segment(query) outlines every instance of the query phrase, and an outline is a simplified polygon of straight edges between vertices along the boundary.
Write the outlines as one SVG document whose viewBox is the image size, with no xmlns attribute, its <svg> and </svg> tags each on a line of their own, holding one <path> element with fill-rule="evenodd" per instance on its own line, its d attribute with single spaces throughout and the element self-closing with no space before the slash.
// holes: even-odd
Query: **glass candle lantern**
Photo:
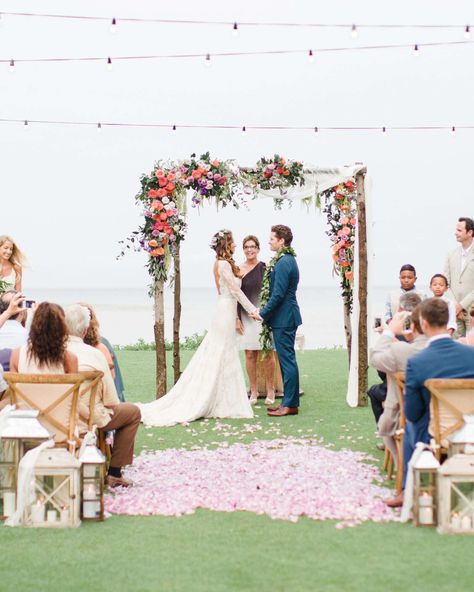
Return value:
<svg viewBox="0 0 474 592">
<path fill-rule="evenodd" d="M 455 454 L 446 460 L 438 471 L 438 492 L 439 506 L 438 529 L 440 533 L 453 533 L 474 534 L 474 454 Z"/>
<path fill-rule="evenodd" d="M 2 411 L 2 423 L 0 447 L 0 519 L 4 519 L 12 515 L 16 508 L 16 494 L 18 467 L 20 461 L 28 450 L 35 447 L 50 438 L 50 434 L 39 422 L 37 418 L 39 413 L 37 410 L 16 410 L 12 405 Z"/>
<path fill-rule="evenodd" d="M 104 454 L 92 443 L 85 446 L 79 457 L 81 464 L 81 490 L 82 494 L 81 507 L 81 518 L 85 521 L 104 521 L 104 493 L 105 471 L 106 460 Z"/>
<path fill-rule="evenodd" d="M 437 471 L 440 465 L 436 458 L 430 450 L 423 450 L 413 468 L 414 479 L 413 506 L 413 521 L 415 526 L 435 526 L 437 522 Z"/>
<path fill-rule="evenodd" d="M 464 425 L 458 430 L 448 436 L 448 456 L 450 457 L 457 454 L 466 452 L 467 447 L 467 452 L 474 447 L 474 415 L 463 415 Z"/>
</svg>

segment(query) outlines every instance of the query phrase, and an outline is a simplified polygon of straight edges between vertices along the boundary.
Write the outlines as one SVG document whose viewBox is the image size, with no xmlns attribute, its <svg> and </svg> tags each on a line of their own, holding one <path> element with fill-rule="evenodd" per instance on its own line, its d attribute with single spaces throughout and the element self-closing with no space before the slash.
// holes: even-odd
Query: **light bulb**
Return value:
<svg viewBox="0 0 474 592">
<path fill-rule="evenodd" d="M 382 127 L 382 135 L 385 136 L 386 136 L 386 127 L 384 127 L 386 126 Z"/>
<path fill-rule="evenodd" d="M 351 30 L 351 36 L 354 40 L 355 39 L 358 37 L 358 32 L 357 28 L 355 24 L 353 24 Z"/>
<path fill-rule="evenodd" d="M 102 131 L 102 124 L 100 123 L 97 124 L 97 129 L 99 132 Z"/>
<path fill-rule="evenodd" d="M 318 135 L 319 133 L 319 129 L 318 127 L 314 127 L 314 131 L 315 135 Z"/>
<path fill-rule="evenodd" d="M 464 35 L 465 39 L 469 39 L 471 38 L 470 27 L 468 24 L 465 28 Z"/>
<path fill-rule="evenodd" d="M 234 37 L 237 37 L 239 32 L 238 26 L 237 22 L 234 22 L 232 30 L 232 33 Z"/>
<path fill-rule="evenodd" d="M 245 136 L 246 130 L 246 126 L 243 126 L 241 131 L 243 136 L 244 134 Z"/>
<path fill-rule="evenodd" d="M 29 127 L 29 124 L 27 120 L 25 120 L 24 123 L 24 128 L 26 131 Z"/>
<path fill-rule="evenodd" d="M 314 60 L 314 55 L 312 50 L 311 48 L 308 52 L 308 58 L 310 63 L 312 63 Z"/>
<path fill-rule="evenodd" d="M 9 68 L 10 72 L 14 72 L 15 70 L 15 63 L 13 59 L 10 60 Z"/>
<path fill-rule="evenodd" d="M 111 24 L 110 28 L 110 32 L 113 34 L 115 34 L 117 29 L 117 25 L 116 18 L 113 18 Z"/>
<path fill-rule="evenodd" d="M 108 71 L 111 71 L 112 69 L 112 61 L 110 57 L 107 60 L 107 67 Z"/>
<path fill-rule="evenodd" d="M 456 135 L 456 130 L 455 126 L 452 126 L 451 131 L 451 135 L 454 136 Z"/>
<path fill-rule="evenodd" d="M 211 65 L 211 57 L 209 53 L 207 55 L 206 53 L 205 61 L 205 65 L 208 67 L 212 66 Z"/>
<path fill-rule="evenodd" d="M 414 50 L 414 55 L 418 56 L 419 54 L 419 49 L 418 44 L 415 44 L 414 47 L 413 52 Z"/>
<path fill-rule="evenodd" d="M 176 125 L 173 125 L 172 127 L 172 131 L 175 132 L 176 132 Z"/>
</svg>

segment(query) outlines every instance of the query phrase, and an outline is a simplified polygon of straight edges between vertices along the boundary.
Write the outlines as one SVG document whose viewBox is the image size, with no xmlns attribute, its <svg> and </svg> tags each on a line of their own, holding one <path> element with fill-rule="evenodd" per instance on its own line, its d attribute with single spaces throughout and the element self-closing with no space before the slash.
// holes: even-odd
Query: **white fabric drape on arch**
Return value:
<svg viewBox="0 0 474 592">
<path fill-rule="evenodd" d="M 305 185 L 301 187 L 292 187 L 282 196 L 279 190 L 259 190 L 258 194 L 263 197 L 274 198 L 283 198 L 294 201 L 300 201 L 310 197 L 316 197 L 320 193 L 337 185 L 351 179 L 360 171 L 366 167 L 363 163 L 353 165 L 337 167 L 325 167 L 305 166 Z M 347 404 L 355 408 L 358 404 L 358 380 L 359 368 L 358 333 L 360 309 L 358 292 L 359 286 L 359 259 L 358 246 L 359 236 L 358 227 L 356 227 L 356 237 L 354 249 L 354 265 L 353 308 L 351 317 L 352 339 L 351 356 L 346 397 Z M 372 183 L 367 183 L 368 178 L 366 174 L 365 183 L 366 205 L 366 218 L 367 240 L 369 241 L 371 225 L 369 191 Z M 367 247 L 368 259 L 368 286 L 370 286 L 370 264 L 372 260 L 372 251 L 369 243 Z M 368 319 L 370 319 L 370 308 L 368 304 Z M 330 249 L 328 245 L 328 258 L 330 255 Z"/>
</svg>

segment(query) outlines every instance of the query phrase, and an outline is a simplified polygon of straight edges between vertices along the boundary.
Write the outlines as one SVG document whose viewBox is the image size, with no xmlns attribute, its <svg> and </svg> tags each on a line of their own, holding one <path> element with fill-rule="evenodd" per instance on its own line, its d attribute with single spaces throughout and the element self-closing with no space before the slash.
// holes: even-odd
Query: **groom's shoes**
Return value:
<svg viewBox="0 0 474 592">
<path fill-rule="evenodd" d="M 298 413 L 298 408 L 296 407 L 288 407 L 281 405 L 280 406 L 276 408 L 268 409 L 268 416 L 277 417 L 279 417 L 291 415 L 297 415 Z"/>
</svg>

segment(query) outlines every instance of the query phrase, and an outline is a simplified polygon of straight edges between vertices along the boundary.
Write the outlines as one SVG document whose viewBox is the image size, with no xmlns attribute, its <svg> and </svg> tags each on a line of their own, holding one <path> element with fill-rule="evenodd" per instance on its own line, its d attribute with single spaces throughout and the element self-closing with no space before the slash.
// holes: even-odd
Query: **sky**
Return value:
<svg viewBox="0 0 474 592">
<path fill-rule="evenodd" d="M 24 288 L 147 287 L 146 255 L 133 253 L 118 261 L 119 242 L 140 224 L 140 211 L 134 200 L 141 174 L 151 172 L 156 159 L 177 159 L 204 152 L 248 166 L 275 152 L 317 166 L 366 163 L 372 186 L 370 195 L 371 275 L 373 285 L 395 285 L 401 264 L 414 263 L 422 284 L 442 268 L 447 251 L 455 247 L 454 228 L 458 215 L 474 215 L 470 174 L 474 130 L 416 132 L 340 132 L 250 131 L 244 136 L 237 130 L 183 130 L 178 124 L 206 124 L 320 126 L 474 125 L 472 68 L 474 45 L 422 48 L 418 58 L 408 49 L 316 54 L 313 64 L 304 55 L 216 58 L 208 69 L 202 59 L 117 62 L 110 73 L 102 63 L 18 64 L 13 74 L 6 64 L 0 64 L 0 118 L 170 123 L 179 129 L 138 129 L 29 125 L 0 123 L 0 158 L 1 233 L 12 235 L 29 259 Z M 235 38 L 228 27 L 121 23 L 113 36 L 107 23 L 23 18 L 4 15 L 0 25 L 0 58 L 138 55 L 172 53 L 297 49 L 464 40 L 463 30 L 363 30 L 355 41 L 346 29 L 241 28 Z M 0 12 L 21 11 L 93 15 L 190 19 L 357 23 L 474 24 L 474 5 L 470 1 L 400 0 L 396 3 L 369 1 L 242 1 L 235 3 L 207 0 L 198 2 L 92 1 L 0 1 Z M 299 206 L 275 212 L 270 200 L 251 202 L 249 210 L 216 210 L 212 207 L 189 211 L 189 233 L 182 247 L 183 286 L 210 286 L 213 253 L 208 247 L 211 235 L 221 227 L 232 228 L 239 244 L 245 234 L 256 234 L 266 244 L 271 224 L 286 223 L 293 229 L 303 285 L 335 285 L 324 216 Z M 260 257 L 269 260 L 269 250 L 264 246 Z"/>
</svg>

